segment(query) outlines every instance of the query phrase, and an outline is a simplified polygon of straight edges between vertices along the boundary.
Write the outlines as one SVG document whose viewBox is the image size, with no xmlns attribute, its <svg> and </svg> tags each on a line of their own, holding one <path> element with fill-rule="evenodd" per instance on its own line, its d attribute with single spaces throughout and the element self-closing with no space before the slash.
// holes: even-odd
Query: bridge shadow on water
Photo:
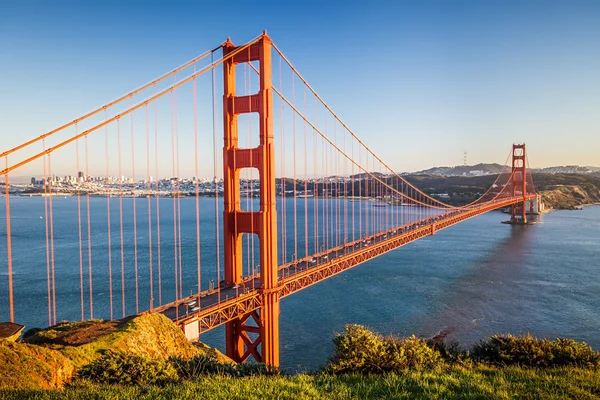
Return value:
<svg viewBox="0 0 600 400">
<path fill-rule="evenodd" d="M 449 330 L 448 339 L 460 341 L 464 345 L 468 345 L 482 338 L 498 333 L 515 333 L 507 323 L 507 316 L 517 320 L 530 305 L 526 296 L 522 296 L 522 285 L 528 275 L 527 260 L 530 252 L 534 226 L 510 226 L 510 235 L 466 266 L 465 273 L 434 295 L 434 308 L 431 313 L 416 317 L 409 325 L 417 327 L 419 333 L 426 336 L 432 336 L 443 330 Z"/>
</svg>

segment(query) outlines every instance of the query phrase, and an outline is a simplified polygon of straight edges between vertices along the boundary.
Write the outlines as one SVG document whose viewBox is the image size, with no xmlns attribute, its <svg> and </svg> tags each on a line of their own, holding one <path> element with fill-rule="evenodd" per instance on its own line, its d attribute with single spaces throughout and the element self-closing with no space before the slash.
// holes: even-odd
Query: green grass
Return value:
<svg viewBox="0 0 600 400">
<path fill-rule="evenodd" d="M 562 399 L 566 398 L 583 399 L 600 399 L 600 371 L 591 369 L 569 368 L 547 369 L 531 369 L 515 367 L 498 368 L 478 366 L 472 369 L 453 367 L 436 370 L 411 370 L 380 375 L 355 375 L 351 374 L 335 376 L 319 374 L 270 377 L 260 376 L 241 378 L 228 378 L 220 376 L 211 376 L 188 382 L 164 386 L 105 386 L 95 385 L 50 391 L 0 391 L 0 399 L 150 399 L 167 398 L 186 399 L 190 398 L 213 399 L 355 399 L 450 399 L 454 398 L 469 399 Z"/>
</svg>

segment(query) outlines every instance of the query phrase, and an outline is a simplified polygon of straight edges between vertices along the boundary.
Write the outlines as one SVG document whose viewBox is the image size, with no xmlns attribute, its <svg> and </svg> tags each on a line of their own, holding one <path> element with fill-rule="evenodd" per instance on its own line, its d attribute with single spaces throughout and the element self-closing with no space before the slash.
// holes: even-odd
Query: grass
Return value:
<svg viewBox="0 0 600 400">
<path fill-rule="evenodd" d="M 41 388 L 50 389 L 60 387 L 67 381 L 69 381 L 74 371 L 74 365 L 59 352 L 54 350 L 39 346 L 12 342 L 4 340 L 0 340 L 0 388 L 7 387 L 24 389 L 33 388 Z"/>
<path fill-rule="evenodd" d="M 527 399 L 566 399 L 600 399 L 600 370 L 574 368 L 534 369 L 515 367 L 500 368 L 479 366 L 471 369 L 456 367 L 451 367 L 438 370 L 410 370 L 380 375 L 366 375 L 348 374 L 335 376 L 322 374 L 269 377 L 261 376 L 242 378 L 229 378 L 221 376 L 210 376 L 182 383 L 163 386 L 147 386 L 89 385 L 52 391 L 36 390 L 26 390 L 0 391 L 0 399 L 151 399 L 167 398 L 182 399 L 195 398 L 218 399 L 432 399 L 508 399 L 512 398 Z"/>
</svg>

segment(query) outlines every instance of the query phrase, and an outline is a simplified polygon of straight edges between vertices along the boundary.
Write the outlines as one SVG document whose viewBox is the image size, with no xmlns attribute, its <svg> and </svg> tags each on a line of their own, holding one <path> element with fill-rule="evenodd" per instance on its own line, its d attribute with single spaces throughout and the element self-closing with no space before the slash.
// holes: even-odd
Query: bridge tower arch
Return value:
<svg viewBox="0 0 600 400">
<path fill-rule="evenodd" d="M 272 86 L 271 41 L 265 31 L 257 42 L 224 62 L 224 96 L 223 100 L 224 128 L 223 166 L 224 170 L 224 271 L 226 284 L 241 284 L 243 279 L 242 262 L 243 258 L 242 233 L 258 235 L 259 245 L 261 308 L 226 324 L 226 354 L 235 361 L 241 362 L 253 356 L 256 361 L 279 366 L 279 295 L 278 291 L 276 197 Z M 260 186 L 260 210 L 255 212 L 241 211 L 240 172 L 242 168 L 254 168 L 258 170 Z M 258 60 L 260 76 L 258 92 L 247 96 L 236 96 L 236 64 L 247 63 Z M 254 148 L 238 148 L 238 115 L 246 113 L 259 113 L 259 145 Z M 237 49 L 229 38 L 222 49 L 224 57 Z"/>
<path fill-rule="evenodd" d="M 511 208 L 511 223 L 527 223 L 527 204 L 526 195 L 527 197 L 526 180 L 526 148 L 525 144 L 513 144 L 512 155 L 512 193 L 513 197 L 523 196 L 523 202 L 519 204 L 513 204 Z"/>
</svg>

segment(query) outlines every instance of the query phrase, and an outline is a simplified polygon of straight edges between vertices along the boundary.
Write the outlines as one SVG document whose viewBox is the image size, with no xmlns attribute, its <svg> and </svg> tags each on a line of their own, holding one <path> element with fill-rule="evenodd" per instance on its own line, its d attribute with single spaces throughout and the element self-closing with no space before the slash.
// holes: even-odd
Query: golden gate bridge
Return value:
<svg viewBox="0 0 600 400">
<path fill-rule="evenodd" d="M 511 223 L 526 224 L 528 212 L 536 212 L 538 199 L 527 165 L 525 144 L 513 145 L 502 170 L 489 190 L 467 205 L 449 205 L 421 191 L 379 158 L 331 109 L 266 33 L 238 47 L 229 40 L 142 86 L 58 128 L 3 152 L 5 196 L 6 265 L 8 290 L 1 303 L 8 308 L 11 322 L 15 322 L 15 298 L 42 295 L 13 284 L 13 272 L 26 268 L 34 255 L 12 251 L 22 236 L 11 212 L 11 178 L 17 170 L 43 170 L 40 241 L 44 247 L 45 278 L 48 325 L 56 324 L 61 313 L 60 273 L 78 274 L 80 319 L 94 319 L 102 307 L 110 319 L 141 313 L 161 313 L 173 320 L 191 340 L 198 340 L 202 333 L 225 324 L 226 355 L 239 362 L 252 358 L 273 365 L 279 365 L 279 303 L 285 297 L 385 253 L 488 211 L 511 207 Z M 56 214 L 60 186 L 52 176 L 58 171 L 86 171 L 77 177 L 72 210 L 75 226 Z M 111 189 L 101 210 L 94 198 L 89 171 L 96 170 Z M 182 198 L 194 198 L 194 238 L 182 234 Z M 181 164 L 195 171 L 191 189 L 186 192 L 180 178 Z M 211 170 L 213 177 L 207 184 L 198 179 L 202 171 Z M 78 257 L 60 257 L 60 249 L 69 246 Z M 66 231 L 72 231 L 77 243 L 65 243 Z M 213 213 L 214 225 L 203 223 L 206 213 Z M 206 208 L 206 199 L 213 199 L 213 205 Z M 110 186 L 110 175 L 119 177 Z M 93 281 L 100 273 L 104 281 Z M 99 285 L 108 292 L 97 293 Z"/>
</svg>

